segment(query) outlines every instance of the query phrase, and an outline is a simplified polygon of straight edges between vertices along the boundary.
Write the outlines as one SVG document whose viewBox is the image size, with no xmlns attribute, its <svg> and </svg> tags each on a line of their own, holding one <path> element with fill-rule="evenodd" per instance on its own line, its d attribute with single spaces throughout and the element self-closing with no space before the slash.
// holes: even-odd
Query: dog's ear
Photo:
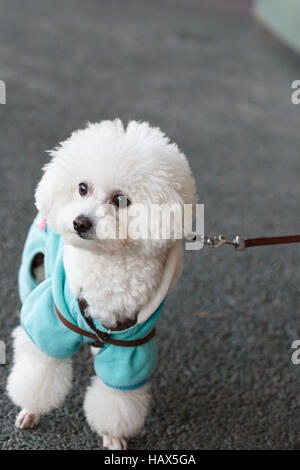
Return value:
<svg viewBox="0 0 300 470">
<path fill-rule="evenodd" d="M 52 184 L 51 179 L 45 169 L 45 172 L 37 186 L 35 193 L 35 204 L 38 210 L 43 217 L 47 218 L 48 216 L 51 205 Z"/>
<path fill-rule="evenodd" d="M 42 168 L 44 173 L 36 188 L 35 193 L 35 204 L 38 210 L 43 217 L 48 218 L 59 183 L 59 179 L 55 173 L 55 156 L 52 156 L 51 161 Z"/>
<path fill-rule="evenodd" d="M 182 271 L 183 263 L 183 247 L 181 241 L 177 241 L 170 249 L 160 284 L 155 294 L 148 304 L 143 307 L 139 313 L 137 319 L 138 323 L 145 322 L 157 309 L 168 293 L 172 291 L 179 279 Z"/>
<path fill-rule="evenodd" d="M 161 204 L 166 207 L 166 213 L 162 212 L 166 219 L 166 222 L 169 218 L 168 211 L 168 206 L 173 208 L 173 217 L 170 221 L 171 233 L 171 238 L 177 239 L 181 237 L 185 237 L 191 232 L 196 210 L 197 197 L 195 180 L 193 176 L 188 162 L 184 154 L 178 152 L 177 159 L 174 159 L 174 163 L 170 162 L 170 169 L 168 177 L 169 181 L 165 186 L 161 192 L 163 193 Z"/>
<path fill-rule="evenodd" d="M 192 230 L 193 221 L 195 217 L 195 201 L 196 199 L 192 193 L 193 189 L 192 187 L 191 193 L 191 197 L 186 197 L 175 190 L 171 196 L 169 193 L 168 204 L 164 203 L 160 205 L 162 228 L 161 229 L 162 233 L 166 230 L 171 239 L 174 240 L 185 238 Z"/>
</svg>

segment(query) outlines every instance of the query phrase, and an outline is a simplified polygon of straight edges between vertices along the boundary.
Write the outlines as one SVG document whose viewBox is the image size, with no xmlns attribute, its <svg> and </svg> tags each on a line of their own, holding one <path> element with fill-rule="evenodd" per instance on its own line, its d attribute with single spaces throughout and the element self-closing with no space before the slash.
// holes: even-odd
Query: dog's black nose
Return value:
<svg viewBox="0 0 300 470">
<path fill-rule="evenodd" d="M 87 232 L 92 227 L 92 223 L 90 219 L 89 218 L 82 215 L 77 217 L 76 217 L 73 222 L 73 225 L 76 232 L 81 233 Z"/>
</svg>

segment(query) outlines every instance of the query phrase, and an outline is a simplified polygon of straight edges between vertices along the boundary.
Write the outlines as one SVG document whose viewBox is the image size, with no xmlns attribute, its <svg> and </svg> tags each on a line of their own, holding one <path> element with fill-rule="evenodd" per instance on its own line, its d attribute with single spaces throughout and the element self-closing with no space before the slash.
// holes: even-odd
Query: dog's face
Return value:
<svg viewBox="0 0 300 470">
<path fill-rule="evenodd" d="M 153 238 L 153 224 L 157 207 L 181 207 L 185 204 L 195 204 L 195 184 L 186 159 L 175 144 L 171 144 L 165 135 L 157 128 L 152 128 L 146 123 L 130 122 L 125 130 L 120 120 L 89 124 L 87 128 L 74 132 L 71 137 L 51 152 L 52 160 L 44 167 L 44 174 L 36 190 L 36 206 L 52 229 L 62 235 L 66 243 L 92 250 L 103 250 L 107 252 L 114 252 L 131 247 L 150 251 L 154 248 L 166 248 L 174 239 L 175 223 L 172 223 L 169 239 L 158 230 Z M 160 226 L 165 215 L 162 210 L 158 224 Z M 155 209 L 153 213 L 151 207 Z"/>
</svg>

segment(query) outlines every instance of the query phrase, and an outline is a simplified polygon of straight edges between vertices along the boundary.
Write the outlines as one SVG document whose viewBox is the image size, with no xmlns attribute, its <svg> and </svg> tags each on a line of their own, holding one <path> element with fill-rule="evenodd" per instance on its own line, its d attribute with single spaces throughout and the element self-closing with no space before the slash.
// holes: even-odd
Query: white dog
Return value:
<svg viewBox="0 0 300 470">
<path fill-rule="evenodd" d="M 182 264 L 182 245 L 174 234 L 178 227 L 172 218 L 170 237 L 150 237 L 149 208 L 153 206 L 195 204 L 195 184 L 186 158 L 158 128 L 152 128 L 148 124 L 132 121 L 125 129 L 120 120 L 88 124 L 85 129 L 74 132 L 69 139 L 50 152 L 52 159 L 45 167 L 43 176 L 36 190 L 36 203 L 39 213 L 31 228 L 25 245 L 19 276 L 19 289 L 22 302 L 21 323 L 14 331 L 14 363 L 7 385 L 9 396 L 21 409 L 16 421 L 16 427 L 27 428 L 37 425 L 41 415 L 49 412 L 61 404 L 70 390 L 72 377 L 71 357 L 83 341 L 95 346 L 95 375 L 86 393 L 84 404 L 86 417 L 91 427 L 103 437 L 103 446 L 112 449 L 127 449 L 127 439 L 137 434 L 143 425 L 149 404 L 149 387 L 148 380 L 156 365 L 155 331 L 154 326 L 161 312 L 164 299 L 180 277 Z M 135 221 L 129 211 L 141 207 L 148 209 L 139 218 L 139 228 L 133 236 L 129 229 L 131 221 Z M 165 214 L 162 210 L 162 217 L 154 221 L 161 228 Z"/>
</svg>

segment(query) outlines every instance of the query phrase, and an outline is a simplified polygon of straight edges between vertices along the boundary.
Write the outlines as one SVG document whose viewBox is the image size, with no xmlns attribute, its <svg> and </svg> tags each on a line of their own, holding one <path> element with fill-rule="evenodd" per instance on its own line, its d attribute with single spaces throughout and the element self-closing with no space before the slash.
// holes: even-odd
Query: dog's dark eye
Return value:
<svg viewBox="0 0 300 470">
<path fill-rule="evenodd" d="M 79 194 L 82 196 L 86 195 L 88 190 L 88 187 L 86 183 L 80 183 L 79 186 Z"/>
<path fill-rule="evenodd" d="M 124 208 L 130 205 L 131 203 L 131 202 L 125 195 L 121 194 L 116 194 L 112 199 L 113 204 L 120 208 Z"/>
</svg>

